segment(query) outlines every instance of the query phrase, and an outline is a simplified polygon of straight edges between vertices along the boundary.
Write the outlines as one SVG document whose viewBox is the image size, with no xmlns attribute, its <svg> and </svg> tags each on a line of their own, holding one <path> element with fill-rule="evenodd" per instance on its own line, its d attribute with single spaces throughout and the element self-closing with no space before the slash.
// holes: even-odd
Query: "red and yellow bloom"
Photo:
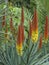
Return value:
<svg viewBox="0 0 49 65">
<path fill-rule="evenodd" d="M 33 29 L 31 37 L 33 42 L 37 42 L 38 38 L 38 22 L 37 13 L 36 8 L 34 12 L 34 17 L 32 23 L 33 23 L 32 26 L 33 24 Z"/>
<path fill-rule="evenodd" d="M 22 55 L 23 54 L 22 50 L 23 52 L 23 47 L 24 35 L 24 27 L 21 25 L 19 25 L 18 28 L 18 33 L 17 40 L 16 47 L 18 54 L 18 55 Z"/>
</svg>

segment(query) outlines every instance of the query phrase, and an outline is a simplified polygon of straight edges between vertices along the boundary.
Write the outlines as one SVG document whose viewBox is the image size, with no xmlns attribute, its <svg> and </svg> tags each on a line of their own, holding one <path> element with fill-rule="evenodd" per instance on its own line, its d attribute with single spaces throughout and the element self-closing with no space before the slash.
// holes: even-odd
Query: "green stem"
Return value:
<svg viewBox="0 0 49 65">
<path fill-rule="evenodd" d="M 26 64 L 23 58 L 21 56 L 22 62 L 24 62 L 25 65 L 26 65 Z"/>
<path fill-rule="evenodd" d="M 33 45 L 32 46 L 27 58 L 27 63 L 28 63 L 30 55 L 32 51 Z"/>
</svg>

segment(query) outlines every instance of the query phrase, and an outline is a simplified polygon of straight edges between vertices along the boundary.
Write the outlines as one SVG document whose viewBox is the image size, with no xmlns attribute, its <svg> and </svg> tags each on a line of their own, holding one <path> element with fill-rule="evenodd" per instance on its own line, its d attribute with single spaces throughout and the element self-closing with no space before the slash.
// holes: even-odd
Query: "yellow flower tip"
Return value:
<svg viewBox="0 0 49 65">
<path fill-rule="evenodd" d="M 38 38 L 38 31 L 33 31 L 32 34 L 31 38 L 33 42 L 37 42 Z"/>
<path fill-rule="evenodd" d="M 47 43 L 48 41 L 48 39 L 44 39 L 44 42 Z"/>
<path fill-rule="evenodd" d="M 47 44 L 48 40 L 48 38 L 46 39 L 44 38 L 42 42 Z"/>
<path fill-rule="evenodd" d="M 23 52 L 23 50 L 22 45 L 16 45 L 16 48 L 18 55 L 22 56 Z"/>
</svg>

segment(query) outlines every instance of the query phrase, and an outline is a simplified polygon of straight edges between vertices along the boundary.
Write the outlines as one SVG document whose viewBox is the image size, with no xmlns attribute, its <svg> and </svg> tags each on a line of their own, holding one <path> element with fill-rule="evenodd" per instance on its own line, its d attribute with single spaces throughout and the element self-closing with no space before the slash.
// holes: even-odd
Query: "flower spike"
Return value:
<svg viewBox="0 0 49 65">
<path fill-rule="evenodd" d="M 21 15 L 21 24 L 25 23 L 24 22 L 24 8 L 22 6 Z"/>
<path fill-rule="evenodd" d="M 32 36 L 32 40 L 33 42 L 37 42 L 38 38 L 38 23 L 37 12 L 35 8 L 34 14 L 33 21 L 32 19 L 33 27 Z"/>
<path fill-rule="evenodd" d="M 47 43 L 48 37 L 48 16 L 46 16 L 45 28 L 44 33 L 44 38 L 46 43 Z"/>
<path fill-rule="evenodd" d="M 24 35 L 24 29 L 22 25 L 19 25 L 18 28 L 18 35 L 17 39 L 16 48 L 19 56 L 20 54 L 20 57 L 23 53 L 23 47 Z"/>
</svg>

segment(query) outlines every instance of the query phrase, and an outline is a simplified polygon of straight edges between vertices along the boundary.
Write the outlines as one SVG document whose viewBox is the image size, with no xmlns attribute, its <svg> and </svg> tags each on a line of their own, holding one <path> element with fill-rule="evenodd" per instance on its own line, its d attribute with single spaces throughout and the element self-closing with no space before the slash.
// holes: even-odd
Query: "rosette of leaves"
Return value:
<svg viewBox="0 0 49 65">
<path fill-rule="evenodd" d="M 43 51 L 41 47 L 40 52 L 38 48 L 39 44 L 39 40 L 37 43 L 32 43 L 31 40 L 28 39 L 28 41 L 25 41 L 23 47 L 23 55 L 21 56 L 17 55 L 15 44 L 15 42 L 13 40 L 7 44 L 8 43 L 4 44 L 5 46 L 5 50 L 3 50 L 3 46 L 1 49 L 0 47 L 0 64 L 3 65 L 14 65 L 12 64 L 17 65 L 44 65 L 46 62 L 48 65 L 49 61 L 48 58 L 49 60 L 49 53 L 44 55 L 43 54 L 44 51 Z M 11 43 L 10 45 L 8 44 Z M 27 44 L 26 45 L 26 43 L 27 43 Z"/>
</svg>

